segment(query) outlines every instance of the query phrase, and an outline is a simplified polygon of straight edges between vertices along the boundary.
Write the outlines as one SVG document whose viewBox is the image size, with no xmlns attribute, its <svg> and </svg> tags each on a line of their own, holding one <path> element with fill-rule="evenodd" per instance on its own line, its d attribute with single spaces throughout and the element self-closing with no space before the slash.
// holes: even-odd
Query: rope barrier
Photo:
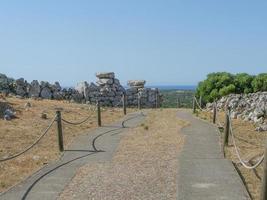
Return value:
<svg viewBox="0 0 267 200">
<path fill-rule="evenodd" d="M 264 155 L 262 155 L 257 163 L 251 166 L 250 166 L 245 163 L 249 163 L 243 160 L 242 159 L 240 155 L 240 153 L 236 144 L 235 138 L 234 135 L 231 121 L 230 116 L 229 114 L 228 116 L 229 120 L 230 132 L 233 143 L 237 157 L 238 157 L 240 163 L 247 169 L 254 169 L 260 165 L 263 161 L 264 159 Z"/>
<path fill-rule="evenodd" d="M 195 95 L 194 97 L 196 104 L 201 111 L 203 111 L 203 110 L 199 104 L 199 103 L 196 98 Z"/>
<path fill-rule="evenodd" d="M 218 104 L 214 104 L 216 105 L 216 120 L 218 123 L 219 127 L 223 127 L 223 126 L 220 120 L 219 115 L 219 111 L 217 105 Z"/>
<path fill-rule="evenodd" d="M 13 159 L 25 153 L 35 146 L 47 133 L 52 126 L 55 121 L 57 117 L 55 116 L 49 125 L 38 139 L 32 144 L 24 150 L 14 155 L 0 160 L 0 162 L 2 162 Z"/>
<path fill-rule="evenodd" d="M 72 122 L 67 120 L 63 118 L 62 117 L 62 121 L 68 124 L 73 125 L 79 125 L 84 123 L 89 120 L 92 116 L 94 114 L 89 115 L 87 118 L 86 118 L 83 120 L 79 122 Z M 97 107 L 95 107 L 93 111 L 94 112 L 95 112 Z"/>
</svg>

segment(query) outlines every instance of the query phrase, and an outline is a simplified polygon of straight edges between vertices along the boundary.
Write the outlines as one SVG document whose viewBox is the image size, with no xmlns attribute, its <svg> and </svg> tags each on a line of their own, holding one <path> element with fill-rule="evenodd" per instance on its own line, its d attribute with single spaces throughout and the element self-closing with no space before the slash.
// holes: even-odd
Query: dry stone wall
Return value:
<svg viewBox="0 0 267 200">
<path fill-rule="evenodd" d="M 22 78 L 16 80 L 9 78 L 4 74 L 0 74 L 0 92 L 8 94 L 13 94 L 20 98 L 38 98 L 45 99 L 68 100 L 73 102 L 82 103 L 96 103 L 96 101 L 99 101 L 101 105 L 108 106 L 122 106 L 122 97 L 124 93 L 126 95 L 127 101 L 128 106 L 137 106 L 139 96 L 141 99 L 141 105 L 144 107 L 149 107 L 151 108 L 156 106 L 156 101 L 160 105 L 162 97 L 159 94 L 158 89 L 152 88 L 144 88 L 145 82 L 144 80 L 139 80 L 129 81 L 128 84 L 129 88 L 125 89 L 120 83 L 120 82 L 115 76 L 114 72 L 108 72 L 104 73 L 96 73 L 96 79 L 97 77 L 96 83 L 89 83 L 85 81 L 78 83 L 75 88 L 62 88 L 58 82 L 51 84 L 48 82 L 33 80 L 30 84 Z"/>
<path fill-rule="evenodd" d="M 257 92 L 259 93 L 241 94 L 231 94 L 227 96 L 223 97 L 219 100 L 217 101 L 217 105 L 218 109 L 223 110 L 224 110 L 226 106 L 229 106 L 231 110 L 231 118 L 237 118 L 241 119 L 245 121 L 249 121 L 255 124 L 257 128 L 256 129 L 256 130 L 261 131 L 267 131 L 267 92 Z M 208 103 L 207 106 L 208 109 L 212 110 L 212 104 Z"/>
</svg>

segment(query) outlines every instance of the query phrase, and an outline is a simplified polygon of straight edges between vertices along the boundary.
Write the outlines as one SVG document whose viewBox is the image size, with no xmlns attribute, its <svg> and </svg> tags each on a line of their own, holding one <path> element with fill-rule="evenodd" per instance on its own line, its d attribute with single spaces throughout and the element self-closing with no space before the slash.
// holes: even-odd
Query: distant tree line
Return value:
<svg viewBox="0 0 267 200">
<path fill-rule="evenodd" d="M 204 103 L 211 102 L 222 97 L 231 93 L 241 94 L 242 93 L 249 93 L 263 91 L 267 91 L 267 73 L 263 73 L 256 75 L 250 75 L 246 73 L 230 74 L 232 73 L 222 72 L 218 72 L 216 73 L 212 73 L 208 74 L 206 79 L 203 81 L 199 82 L 198 86 L 196 90 L 196 96 L 198 97 L 202 96 L 202 99 Z"/>
</svg>

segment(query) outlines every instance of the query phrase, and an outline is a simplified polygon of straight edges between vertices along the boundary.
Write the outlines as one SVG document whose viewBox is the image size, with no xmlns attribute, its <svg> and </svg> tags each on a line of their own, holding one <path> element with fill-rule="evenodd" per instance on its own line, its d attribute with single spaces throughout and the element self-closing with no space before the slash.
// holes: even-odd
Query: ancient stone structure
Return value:
<svg viewBox="0 0 267 200">
<path fill-rule="evenodd" d="M 242 94 L 231 94 L 227 96 L 223 97 L 219 100 L 217 102 L 217 106 L 220 110 L 224 110 L 224 109 L 227 105 L 230 107 L 231 111 L 231 118 L 239 118 L 244 120 L 253 122 L 257 127 L 256 130 L 260 130 L 259 131 L 267 129 L 267 92 L 256 92 L 258 93 Z M 211 110 L 212 108 L 212 104 L 207 104 L 207 108 Z"/>
<path fill-rule="evenodd" d="M 162 100 L 162 96 L 159 93 L 158 89 L 156 88 L 144 88 L 146 81 L 142 80 L 130 80 L 129 82 L 128 80 L 128 85 L 130 88 L 126 90 L 127 100 L 128 105 L 133 106 L 137 106 L 138 104 L 138 98 L 140 98 L 141 106 L 151 108 L 156 107 L 157 102 L 159 106 Z"/>
<path fill-rule="evenodd" d="M 99 101 L 101 105 L 108 106 L 122 106 L 122 97 L 124 93 L 127 98 L 127 102 L 128 106 L 137 106 L 139 96 L 141 99 L 141 103 L 142 107 L 155 107 L 157 101 L 160 105 L 161 98 L 157 89 L 149 88 L 144 88 L 145 82 L 144 80 L 139 80 L 129 81 L 128 84 L 129 88 L 127 90 L 121 85 L 119 80 L 115 76 L 114 72 L 107 72 L 103 73 L 97 73 L 96 76 L 97 78 L 96 83 L 92 83 L 88 84 L 88 82 L 84 81 L 77 84 L 75 88 L 62 88 L 58 82 L 51 84 L 48 82 L 41 81 L 40 84 L 37 80 L 33 80 L 30 84 L 22 78 L 16 80 L 9 78 L 3 74 L 0 74 L 0 92 L 9 93 L 21 98 L 39 98 L 46 99 L 67 100 L 72 102 L 83 103 L 95 103 Z"/>
<path fill-rule="evenodd" d="M 123 93 L 125 93 L 125 90 L 118 79 L 115 78 L 115 74 L 112 72 L 109 72 L 105 73 L 97 73 L 96 75 L 97 79 L 96 84 L 92 83 L 90 85 L 86 82 L 82 82 L 77 85 L 75 89 L 81 93 L 86 100 L 86 101 L 90 103 L 94 103 L 98 100 L 99 101 L 101 105 L 110 106 L 116 106 L 121 105 L 121 101 Z"/>
</svg>

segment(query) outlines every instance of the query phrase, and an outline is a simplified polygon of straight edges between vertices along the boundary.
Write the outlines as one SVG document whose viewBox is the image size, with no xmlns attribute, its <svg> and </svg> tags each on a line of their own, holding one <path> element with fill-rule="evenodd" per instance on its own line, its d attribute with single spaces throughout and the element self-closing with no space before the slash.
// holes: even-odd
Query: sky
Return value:
<svg viewBox="0 0 267 200">
<path fill-rule="evenodd" d="M 96 82 L 95 73 L 113 71 L 122 84 L 131 79 L 145 79 L 149 85 L 194 85 L 205 78 L 208 73 L 220 71 L 226 71 L 234 73 L 245 72 L 252 74 L 267 72 L 267 1 L 253 0 L 123 0 L 22 0 L 0 0 L 0 72 L 15 78 L 22 77 L 29 81 L 34 80 L 58 81 L 64 86 L 73 86 L 81 81 Z"/>
</svg>

